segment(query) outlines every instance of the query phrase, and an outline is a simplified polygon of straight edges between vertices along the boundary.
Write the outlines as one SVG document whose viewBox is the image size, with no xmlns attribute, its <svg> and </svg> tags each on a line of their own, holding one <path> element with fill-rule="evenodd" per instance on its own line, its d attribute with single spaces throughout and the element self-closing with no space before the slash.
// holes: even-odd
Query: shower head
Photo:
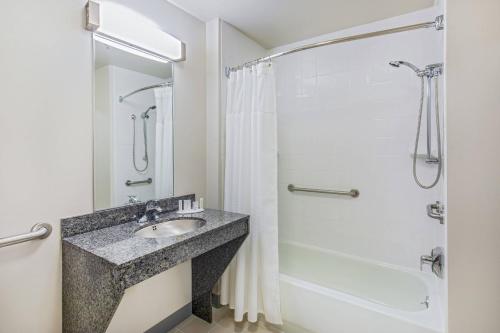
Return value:
<svg viewBox="0 0 500 333">
<path fill-rule="evenodd" d="M 151 106 L 143 113 L 142 113 L 141 117 L 144 119 L 148 119 L 149 117 L 148 113 L 153 110 L 156 110 L 156 106 L 154 105 L 152 106 Z"/>
<path fill-rule="evenodd" d="M 394 67 L 398 68 L 402 65 L 408 67 L 414 71 L 417 75 L 421 76 L 421 75 L 423 71 L 414 65 L 408 62 L 404 61 L 392 61 L 388 64 Z"/>
</svg>

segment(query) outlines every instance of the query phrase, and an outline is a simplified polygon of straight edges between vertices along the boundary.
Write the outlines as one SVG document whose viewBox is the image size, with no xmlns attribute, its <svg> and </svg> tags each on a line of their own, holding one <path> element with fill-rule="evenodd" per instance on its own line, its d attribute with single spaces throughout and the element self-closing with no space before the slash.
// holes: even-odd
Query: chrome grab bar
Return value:
<svg viewBox="0 0 500 333">
<path fill-rule="evenodd" d="M 136 181 L 127 180 L 125 183 L 126 186 L 129 186 L 143 184 L 151 184 L 152 182 L 152 178 L 148 178 L 148 179 Z"/>
<path fill-rule="evenodd" d="M 43 223 L 39 223 L 34 225 L 31 229 L 29 233 L 22 234 L 9 237 L 0 238 L 0 248 L 37 239 L 43 239 L 48 237 L 52 233 L 52 228 L 50 224 Z"/>
<path fill-rule="evenodd" d="M 329 190 L 321 189 L 309 188 L 297 187 L 293 184 L 289 184 L 287 189 L 291 192 L 299 191 L 302 192 L 318 193 L 327 194 L 341 195 L 348 196 L 355 198 L 359 197 L 360 193 L 358 189 L 352 189 L 348 191 Z"/>
</svg>

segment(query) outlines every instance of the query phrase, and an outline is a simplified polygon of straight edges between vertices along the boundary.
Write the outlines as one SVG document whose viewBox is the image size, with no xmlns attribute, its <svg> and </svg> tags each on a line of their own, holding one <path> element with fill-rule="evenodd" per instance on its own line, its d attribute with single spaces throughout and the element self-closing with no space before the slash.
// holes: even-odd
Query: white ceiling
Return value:
<svg viewBox="0 0 500 333">
<path fill-rule="evenodd" d="M 266 48 L 272 48 L 327 33 L 399 15 L 432 6 L 435 0 L 166 0 L 205 22 L 218 17 L 231 24 Z"/>
</svg>

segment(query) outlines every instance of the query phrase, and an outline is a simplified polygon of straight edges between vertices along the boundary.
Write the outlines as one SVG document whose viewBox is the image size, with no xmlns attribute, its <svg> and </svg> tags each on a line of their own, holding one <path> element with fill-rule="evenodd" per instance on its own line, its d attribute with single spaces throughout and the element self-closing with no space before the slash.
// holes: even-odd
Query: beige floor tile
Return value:
<svg viewBox="0 0 500 333">
<path fill-rule="evenodd" d="M 228 315 L 223 318 L 221 318 L 218 322 L 219 325 L 223 327 L 232 327 L 236 324 L 240 324 L 234 321 L 233 316 L 229 315 Z"/>
<path fill-rule="evenodd" d="M 284 333 L 283 327 L 278 325 L 271 324 L 264 321 L 259 321 L 259 326 L 260 326 L 268 331 L 263 331 L 265 332 L 280 333 Z"/>
<path fill-rule="evenodd" d="M 180 327 L 184 326 L 192 319 L 193 315 L 190 316 L 183 321 L 174 328 L 175 329 L 179 330 L 180 328 Z"/>
<path fill-rule="evenodd" d="M 281 328 L 283 333 L 314 333 L 298 326 L 294 325 L 290 323 L 285 322 L 283 326 Z"/>
<path fill-rule="evenodd" d="M 182 333 L 176 328 L 174 328 L 170 330 L 165 333 Z"/>
<path fill-rule="evenodd" d="M 259 323 L 259 325 L 251 325 L 237 324 L 233 326 L 225 327 L 217 324 L 207 333 L 315 333 L 304 329 L 297 326 L 293 326 L 285 325 L 281 327 L 277 327 L 272 325 Z M 183 332 L 174 332 L 177 333 L 185 333 Z"/>
<path fill-rule="evenodd" d="M 191 316 L 183 322 L 175 329 L 167 333 L 313 333 L 292 324 L 286 323 L 281 326 L 270 324 L 265 321 L 263 316 L 259 315 L 259 323 L 250 323 L 246 321 L 240 322 L 234 322 L 234 311 L 229 309 L 227 306 L 213 310 L 213 323 L 209 324 L 202 320 L 194 316 Z"/>
<path fill-rule="evenodd" d="M 231 332 L 236 332 L 234 333 L 243 332 L 258 332 L 259 330 L 259 325 L 256 323 L 250 323 L 246 321 L 239 322 L 235 322 L 232 316 L 228 316 L 220 320 L 217 324 L 217 326 L 219 326 L 223 329 L 219 329 L 220 332 L 228 333 Z"/>
<path fill-rule="evenodd" d="M 210 324 L 199 318 L 194 316 L 190 316 L 190 317 L 180 324 L 177 328 L 179 330 L 183 333 L 208 333 L 209 330 L 215 326 L 215 323 Z"/>
<path fill-rule="evenodd" d="M 245 321 L 239 322 L 235 322 L 233 317 L 232 315 L 224 317 L 217 324 L 223 328 L 228 329 L 228 332 L 246 332 L 247 328 L 249 327 L 249 323 Z"/>
<path fill-rule="evenodd" d="M 223 307 L 217 308 L 213 308 L 213 312 L 212 313 L 214 322 L 217 322 L 227 317 L 232 317 L 233 313 L 234 312 L 227 307 L 225 306 Z"/>
<path fill-rule="evenodd" d="M 225 328 L 230 328 L 234 325 L 236 329 L 240 329 L 240 331 L 234 330 L 233 331 L 229 330 L 229 332 L 247 332 L 270 333 L 313 333 L 296 325 L 286 322 L 282 325 L 276 325 L 268 323 L 264 320 L 264 317 L 259 315 L 259 320 L 258 324 L 250 324 L 246 322 L 238 323 L 234 323 L 233 317 L 226 317 L 219 321 L 219 325 Z M 226 330 L 224 333 L 228 332 Z"/>
<path fill-rule="evenodd" d="M 231 332 L 229 328 L 226 328 L 221 326 L 217 324 L 208 332 L 211 333 L 226 333 Z M 243 333 L 245 331 L 241 332 Z"/>
</svg>

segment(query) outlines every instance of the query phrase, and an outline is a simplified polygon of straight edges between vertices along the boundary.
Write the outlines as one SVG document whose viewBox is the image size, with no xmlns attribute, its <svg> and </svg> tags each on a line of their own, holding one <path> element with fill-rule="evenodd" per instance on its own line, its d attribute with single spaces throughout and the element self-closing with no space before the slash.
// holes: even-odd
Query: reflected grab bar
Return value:
<svg viewBox="0 0 500 333">
<path fill-rule="evenodd" d="M 127 180 L 125 183 L 126 186 L 129 186 L 143 184 L 151 184 L 152 182 L 152 178 L 149 178 L 145 180 L 135 181 Z"/>
<path fill-rule="evenodd" d="M 289 184 L 287 189 L 291 192 L 299 191 L 302 192 L 318 193 L 339 195 L 348 196 L 355 198 L 359 197 L 360 193 L 358 189 L 352 189 L 348 191 L 329 190 L 321 189 L 309 188 L 297 187 L 293 184 Z"/>
<path fill-rule="evenodd" d="M 43 239 L 48 237 L 52 233 L 52 228 L 50 224 L 43 223 L 39 223 L 34 225 L 31 229 L 29 233 L 11 236 L 11 237 L 0 238 L 0 248 L 37 239 Z"/>
</svg>

